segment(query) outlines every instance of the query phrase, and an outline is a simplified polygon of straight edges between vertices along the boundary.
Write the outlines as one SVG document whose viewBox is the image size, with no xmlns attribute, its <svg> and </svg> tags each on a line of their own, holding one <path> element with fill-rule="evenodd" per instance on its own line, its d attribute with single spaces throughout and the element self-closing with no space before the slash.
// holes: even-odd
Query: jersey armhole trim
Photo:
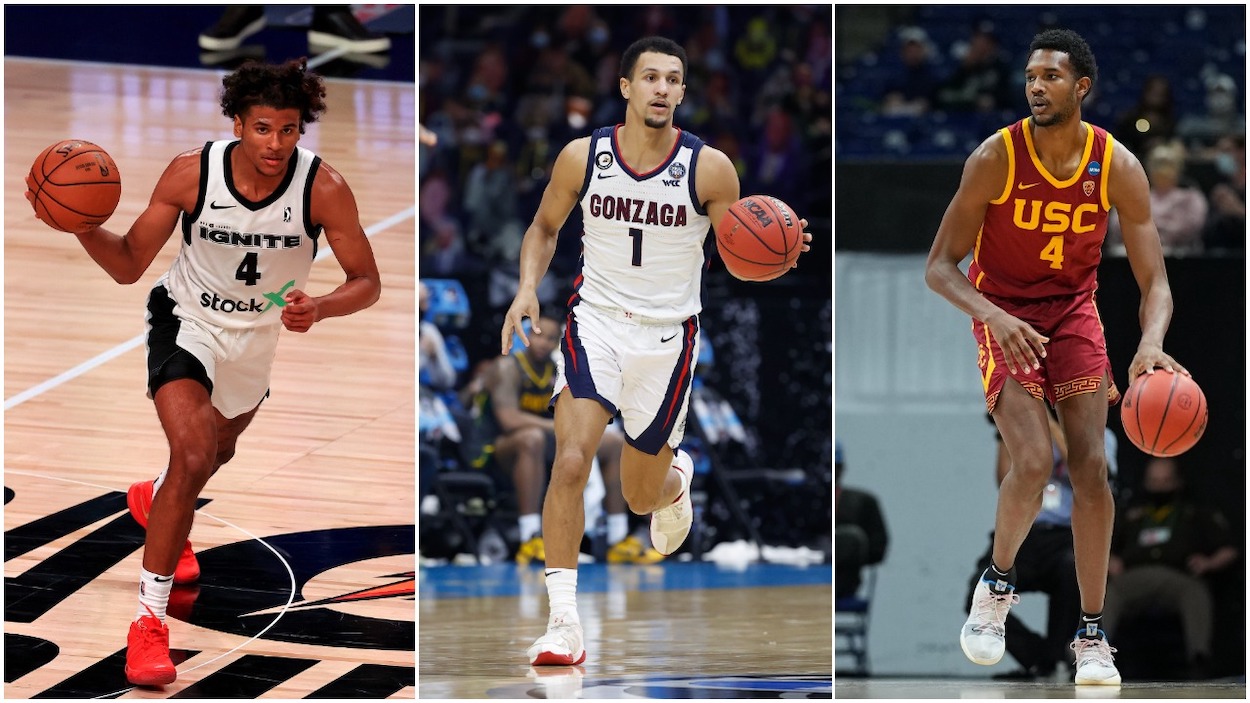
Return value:
<svg viewBox="0 0 1250 703">
<path fill-rule="evenodd" d="M 1100 200 L 1105 212 L 1109 212 L 1111 208 L 1109 196 L 1109 187 L 1110 173 L 1113 161 L 1112 155 L 1115 141 L 1111 134 L 1107 132 L 1103 158 L 1103 164 L 1101 176 L 1100 193 Z"/>
<path fill-rule="evenodd" d="M 584 175 L 583 182 L 577 196 L 577 203 L 580 203 L 588 191 L 594 166 L 596 163 L 596 146 L 602 134 L 606 128 L 597 128 L 592 133 L 589 146 Z"/>
<path fill-rule="evenodd" d="M 689 169 L 689 194 L 694 210 L 697 214 L 705 216 L 708 214 L 706 209 L 699 199 L 696 186 L 695 180 L 697 172 L 697 161 L 704 143 L 700 140 L 692 140 L 690 147 L 692 151 Z"/>
<path fill-rule="evenodd" d="M 1000 196 L 990 202 L 990 204 L 997 205 L 1005 203 L 1013 190 L 1012 185 L 1014 180 L 1015 164 L 1015 151 L 1012 138 L 1008 126 L 999 130 L 1003 138 L 1006 149 L 1008 161 L 1008 172 L 1003 191 Z"/>
<path fill-rule="evenodd" d="M 192 224 L 198 220 L 205 202 L 210 160 L 210 153 L 214 142 L 208 140 L 202 150 L 200 160 L 200 169 L 196 203 L 192 212 L 183 214 L 182 226 L 184 243 L 190 246 L 192 239 Z"/>
<path fill-rule="evenodd" d="M 322 160 L 320 156 L 313 156 L 305 180 L 302 196 L 303 221 L 306 234 L 313 243 L 313 257 L 315 258 L 317 252 L 319 236 L 324 227 L 319 223 L 314 223 L 311 214 L 311 205 L 313 186 L 315 178 L 319 171 Z"/>
</svg>

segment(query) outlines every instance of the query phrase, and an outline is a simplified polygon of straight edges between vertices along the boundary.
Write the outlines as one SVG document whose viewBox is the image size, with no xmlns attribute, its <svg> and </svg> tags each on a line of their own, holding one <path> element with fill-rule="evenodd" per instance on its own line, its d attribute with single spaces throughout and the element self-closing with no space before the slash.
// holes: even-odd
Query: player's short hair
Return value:
<svg viewBox="0 0 1250 703">
<path fill-rule="evenodd" d="M 326 109 L 324 83 L 322 77 L 308 70 L 306 58 L 290 60 L 282 64 L 268 64 L 256 61 L 248 61 L 233 72 L 224 77 L 221 104 L 223 114 L 230 118 L 242 117 L 249 108 L 260 105 L 282 110 L 295 108 L 300 111 L 299 133 L 304 134 L 306 123 L 315 122 Z"/>
<path fill-rule="evenodd" d="M 664 37 L 653 36 L 638 39 L 630 45 L 622 55 L 620 67 L 620 77 L 630 81 L 640 55 L 645 52 L 654 52 L 674 56 L 680 59 L 682 66 L 683 83 L 688 71 L 687 56 L 685 50 L 677 43 Z"/>
<path fill-rule="evenodd" d="M 1050 29 L 1038 33 L 1031 42 L 1029 52 L 1031 56 L 1036 50 L 1046 49 L 1064 52 L 1068 55 L 1070 63 L 1078 79 L 1082 77 L 1089 77 L 1091 84 L 1091 90 L 1097 79 L 1097 64 L 1092 51 L 1084 39 L 1074 31 L 1066 29 Z"/>
</svg>

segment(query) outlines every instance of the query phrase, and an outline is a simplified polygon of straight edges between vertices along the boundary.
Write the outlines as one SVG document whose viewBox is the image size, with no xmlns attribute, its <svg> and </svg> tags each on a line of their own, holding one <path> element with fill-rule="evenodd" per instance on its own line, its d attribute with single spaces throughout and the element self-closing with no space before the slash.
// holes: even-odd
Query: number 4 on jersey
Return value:
<svg viewBox="0 0 1250 703">
<path fill-rule="evenodd" d="M 1049 244 L 1043 249 L 1039 256 L 1041 260 L 1049 261 L 1051 269 L 1062 269 L 1062 263 L 1064 259 L 1063 253 L 1064 235 L 1056 235 L 1051 237 Z"/>
<path fill-rule="evenodd" d="M 261 276 L 258 270 L 258 254 L 255 252 L 250 252 L 246 254 L 236 272 L 236 279 L 244 281 L 246 285 L 251 286 L 256 285 Z"/>
</svg>

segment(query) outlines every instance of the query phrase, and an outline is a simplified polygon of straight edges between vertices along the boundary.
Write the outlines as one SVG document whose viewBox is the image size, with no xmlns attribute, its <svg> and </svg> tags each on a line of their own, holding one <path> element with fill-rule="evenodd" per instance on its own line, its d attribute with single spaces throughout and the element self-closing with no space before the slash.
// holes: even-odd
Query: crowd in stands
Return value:
<svg viewBox="0 0 1250 703">
<path fill-rule="evenodd" d="M 839 159 L 963 159 L 990 133 L 1025 116 L 1022 70 L 1029 43 L 1038 30 L 1064 26 L 1084 34 L 1099 64 L 1098 80 L 1083 107 L 1084 120 L 1107 129 L 1145 165 L 1150 176 L 1153 209 L 1168 256 L 1216 253 L 1243 255 L 1245 244 L 1245 33 L 1245 5 L 1231 6 L 1105 7 L 1065 6 L 1042 9 L 1035 6 L 914 6 L 909 9 L 842 8 L 837 15 L 839 36 L 866 50 L 842 54 L 837 62 L 836 149 Z M 1108 236 L 1106 254 L 1124 253 L 1115 227 Z"/>
</svg>

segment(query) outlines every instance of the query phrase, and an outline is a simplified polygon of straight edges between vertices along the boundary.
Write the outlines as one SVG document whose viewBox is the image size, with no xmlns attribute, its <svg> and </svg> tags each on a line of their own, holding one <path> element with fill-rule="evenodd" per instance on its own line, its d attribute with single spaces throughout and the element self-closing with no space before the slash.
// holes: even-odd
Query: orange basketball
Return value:
<svg viewBox="0 0 1250 703">
<path fill-rule="evenodd" d="M 717 249 L 728 270 L 741 280 L 766 281 L 780 277 L 790 269 L 801 252 L 802 232 L 799 219 L 788 205 L 773 196 L 753 195 L 742 198 L 729 207 L 716 229 Z"/>
<path fill-rule="evenodd" d="M 1205 397 L 1199 386 L 1188 376 L 1156 368 L 1154 374 L 1143 374 L 1133 381 L 1123 397 L 1121 408 L 1121 418 L 1126 435 L 1133 444 L 1148 454 L 1160 457 L 1172 457 L 1182 454 L 1196 444 L 1206 428 L 1208 413 Z"/>
<path fill-rule="evenodd" d="M 109 154 L 96 144 L 80 140 L 64 140 L 48 147 L 37 157 L 32 165 L 27 182 L 37 217 L 55 229 L 67 232 L 82 232 L 104 223 L 113 213 L 120 200 L 121 186 L 118 168 Z"/>
</svg>

